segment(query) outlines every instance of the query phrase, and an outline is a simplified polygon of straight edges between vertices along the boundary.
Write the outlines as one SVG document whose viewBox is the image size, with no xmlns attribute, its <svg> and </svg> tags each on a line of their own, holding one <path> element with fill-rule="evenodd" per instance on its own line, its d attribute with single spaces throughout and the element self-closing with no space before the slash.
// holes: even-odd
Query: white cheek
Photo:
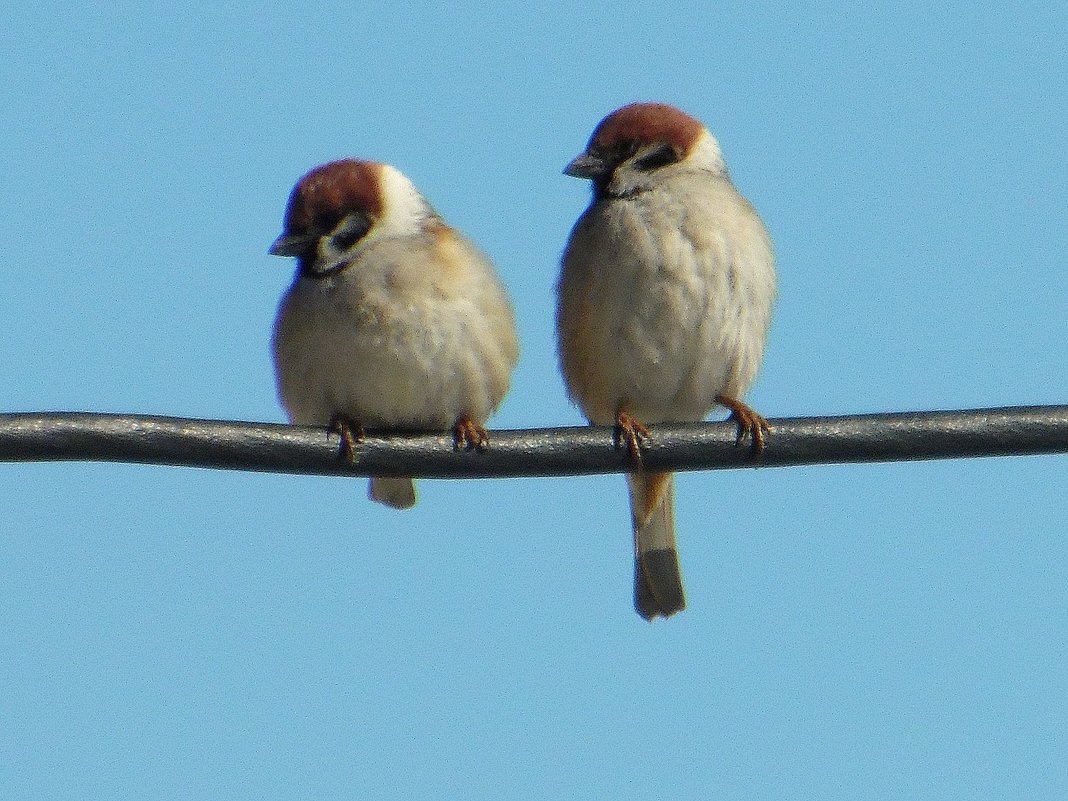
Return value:
<svg viewBox="0 0 1068 801">
<path fill-rule="evenodd" d="M 383 165 L 379 177 L 383 206 L 382 214 L 371 232 L 374 237 L 385 236 L 412 235 L 421 231 L 424 220 L 434 212 L 429 204 L 410 180 L 398 170 L 389 165 Z"/>
</svg>

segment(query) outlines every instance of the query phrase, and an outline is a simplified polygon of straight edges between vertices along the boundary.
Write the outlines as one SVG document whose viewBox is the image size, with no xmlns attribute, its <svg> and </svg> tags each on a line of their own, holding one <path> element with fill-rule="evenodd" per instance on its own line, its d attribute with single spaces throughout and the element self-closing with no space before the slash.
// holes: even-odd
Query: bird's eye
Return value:
<svg viewBox="0 0 1068 801">
<path fill-rule="evenodd" d="M 664 143 L 659 143 L 635 160 L 634 165 L 637 168 L 644 171 L 651 171 L 678 161 L 679 157 L 677 152 L 670 144 Z"/>
<path fill-rule="evenodd" d="M 336 227 L 331 235 L 331 242 L 338 251 L 348 250 L 367 234 L 371 227 L 371 221 L 366 214 L 355 212 L 346 216 Z"/>
</svg>

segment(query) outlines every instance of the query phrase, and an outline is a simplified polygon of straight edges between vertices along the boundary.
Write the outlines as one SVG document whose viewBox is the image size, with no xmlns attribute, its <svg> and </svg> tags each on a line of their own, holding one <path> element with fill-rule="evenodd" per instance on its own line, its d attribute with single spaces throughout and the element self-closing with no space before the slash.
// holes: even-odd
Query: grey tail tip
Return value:
<svg viewBox="0 0 1068 801">
<path fill-rule="evenodd" d="M 376 476 L 371 478 L 369 485 L 369 497 L 373 500 L 395 509 L 402 510 L 408 509 L 415 505 L 416 499 L 414 483 L 411 478 L 389 477 Z"/>
<path fill-rule="evenodd" d="M 685 595 L 676 551 L 665 549 L 645 552 L 635 558 L 635 591 L 634 600 L 635 608 L 639 615 L 650 622 L 659 616 L 667 618 L 684 609 L 686 605 Z"/>
</svg>

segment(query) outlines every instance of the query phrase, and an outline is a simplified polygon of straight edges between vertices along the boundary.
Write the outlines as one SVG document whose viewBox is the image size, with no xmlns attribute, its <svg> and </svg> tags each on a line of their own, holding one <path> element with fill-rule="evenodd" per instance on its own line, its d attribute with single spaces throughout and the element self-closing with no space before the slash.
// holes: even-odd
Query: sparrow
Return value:
<svg viewBox="0 0 1068 801">
<path fill-rule="evenodd" d="M 717 404 L 729 409 L 738 426 L 738 444 L 748 435 L 759 451 L 770 428 L 766 420 L 740 400 L 753 381 L 761 362 L 776 292 L 773 246 L 757 212 L 732 184 L 718 142 L 698 119 L 664 103 L 632 103 L 611 113 L 596 126 L 585 151 L 568 164 L 563 173 L 592 181 L 592 200 L 571 231 L 563 257 L 558 288 L 557 325 L 560 364 L 569 395 L 593 425 L 615 425 L 617 441 L 628 448 L 633 469 L 627 475 L 635 544 L 635 608 L 643 618 L 667 617 L 686 607 L 673 519 L 674 474 L 641 470 L 641 448 L 651 436 L 647 424 L 703 420 Z"/>
<path fill-rule="evenodd" d="M 411 181 L 392 165 L 348 158 L 316 167 L 301 178 L 289 196 L 283 231 L 268 252 L 297 259 L 296 277 L 280 302 L 272 342 L 278 396 L 292 424 L 331 426 L 342 434 L 343 449 L 351 462 L 364 428 L 453 432 L 457 448 L 486 448 L 489 439 L 483 424 L 504 399 L 519 354 L 513 310 L 491 262 L 471 241 L 445 223 Z M 411 508 L 416 499 L 413 479 L 406 477 L 372 477 L 369 498 L 398 509 Z"/>
</svg>

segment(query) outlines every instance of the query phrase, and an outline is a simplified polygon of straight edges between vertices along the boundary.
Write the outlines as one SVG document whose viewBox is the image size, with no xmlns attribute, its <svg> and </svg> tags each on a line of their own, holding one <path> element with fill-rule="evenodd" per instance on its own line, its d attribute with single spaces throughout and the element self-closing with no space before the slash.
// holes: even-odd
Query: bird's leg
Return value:
<svg viewBox="0 0 1068 801">
<path fill-rule="evenodd" d="M 752 448 L 753 452 L 759 452 L 763 449 L 765 442 L 765 435 L 771 433 L 772 429 L 766 418 L 741 401 L 725 395 L 717 395 L 715 399 L 717 403 L 729 409 L 731 413 L 730 418 L 735 420 L 737 425 L 736 446 L 740 445 L 747 436 L 751 436 L 753 441 Z"/>
<path fill-rule="evenodd" d="M 464 415 L 455 422 L 453 429 L 455 450 L 485 450 L 489 444 L 489 438 L 488 431 L 482 426 L 476 423 L 468 416 Z"/>
<path fill-rule="evenodd" d="M 616 447 L 626 446 L 632 460 L 640 467 L 642 462 L 640 450 L 651 435 L 648 428 L 621 408 L 616 410 L 615 425 L 615 435 Z"/>
<path fill-rule="evenodd" d="M 331 419 L 328 429 L 328 433 L 337 433 L 341 439 L 341 453 L 350 464 L 356 464 L 358 460 L 357 445 L 364 440 L 365 433 L 361 424 L 348 418 L 341 414 L 335 414 Z"/>
</svg>

